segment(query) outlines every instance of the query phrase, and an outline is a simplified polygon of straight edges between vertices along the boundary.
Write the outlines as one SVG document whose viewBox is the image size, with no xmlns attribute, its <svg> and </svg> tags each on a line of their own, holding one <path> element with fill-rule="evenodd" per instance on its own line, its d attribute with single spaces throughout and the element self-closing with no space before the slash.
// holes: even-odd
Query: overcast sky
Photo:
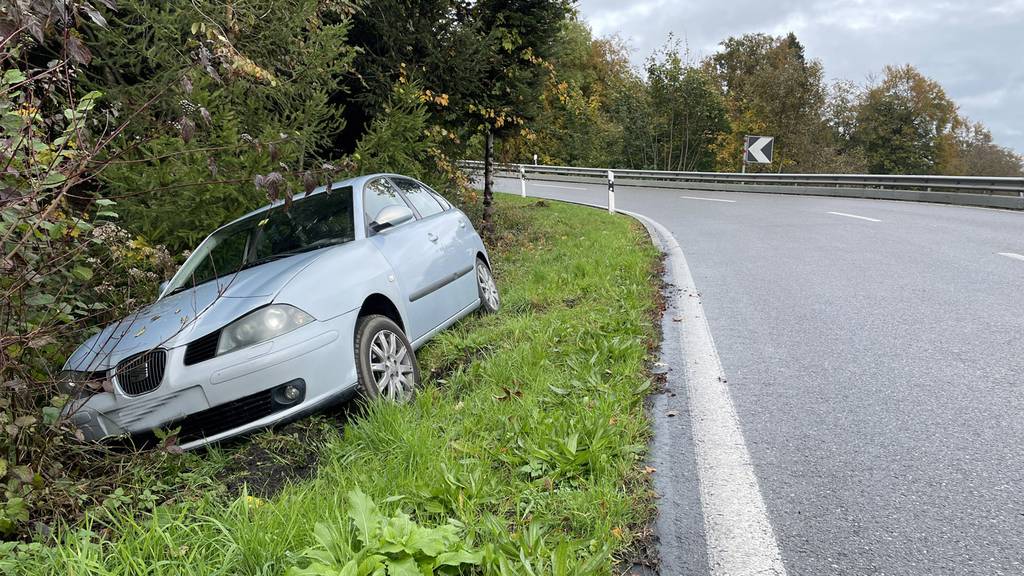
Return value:
<svg viewBox="0 0 1024 576">
<path fill-rule="evenodd" d="M 870 75 L 878 76 L 885 65 L 910 63 L 928 76 L 940 82 L 965 115 L 988 126 L 998 143 L 1024 154 L 1024 0 L 579 0 L 580 10 L 597 35 L 620 34 L 632 47 L 634 64 L 639 64 L 672 33 L 686 42 L 696 58 L 715 52 L 717 44 L 727 37 L 752 32 L 765 32 L 778 35 L 793 31 L 805 46 L 809 56 L 822 61 L 827 79 L 844 78 L 864 83 Z"/>
</svg>

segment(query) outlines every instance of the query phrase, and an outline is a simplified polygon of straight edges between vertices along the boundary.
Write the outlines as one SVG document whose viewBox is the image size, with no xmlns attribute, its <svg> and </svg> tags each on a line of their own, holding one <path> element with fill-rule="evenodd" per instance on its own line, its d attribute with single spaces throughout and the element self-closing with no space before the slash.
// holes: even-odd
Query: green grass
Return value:
<svg viewBox="0 0 1024 576">
<path fill-rule="evenodd" d="M 113 502 L 71 527 L 55 531 L 56 545 L 23 545 L 4 560 L 0 548 L 0 573 L 72 575 L 93 574 L 197 575 L 202 574 L 282 574 L 291 567 L 309 564 L 302 553 L 315 543 L 315 524 L 344 532 L 350 531 L 348 494 L 358 486 L 387 516 L 403 512 L 424 528 L 455 524 L 467 550 L 486 551 L 484 564 L 472 572 L 500 574 L 607 574 L 640 543 L 652 506 L 643 461 L 650 430 L 642 404 L 651 387 L 646 370 L 655 333 L 652 320 L 655 295 L 653 272 L 657 256 L 644 231 L 631 220 L 580 207 L 501 196 L 498 201 L 498 230 L 502 231 L 491 253 L 503 298 L 503 311 L 493 316 L 473 316 L 440 335 L 419 353 L 426 385 L 413 403 L 401 406 L 375 402 L 356 412 L 340 433 L 326 434 L 319 449 L 319 469 L 311 479 L 294 483 L 266 501 L 228 496 L 225 490 L 193 488 L 171 502 L 143 512 L 135 504 Z M 200 479 L 210 477 L 230 459 L 217 449 L 206 455 L 186 457 Z"/>
</svg>

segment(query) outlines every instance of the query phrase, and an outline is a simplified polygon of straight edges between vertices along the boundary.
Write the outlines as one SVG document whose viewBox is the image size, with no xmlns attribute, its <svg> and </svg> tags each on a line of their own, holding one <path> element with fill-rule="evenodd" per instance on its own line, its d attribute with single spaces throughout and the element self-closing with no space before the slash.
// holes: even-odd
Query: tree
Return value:
<svg viewBox="0 0 1024 576">
<path fill-rule="evenodd" d="M 617 86 L 632 74 L 626 49 L 618 38 L 595 39 L 586 24 L 577 20 L 564 20 L 549 60 L 550 67 L 541 98 L 541 109 L 533 121 L 527 123 L 525 133 L 506 139 L 497 155 L 507 162 L 520 161 L 536 153 L 543 163 L 586 166 L 620 166 L 623 128 L 611 114 L 610 100 Z"/>
<path fill-rule="evenodd" d="M 867 171 L 867 162 L 862 150 L 854 144 L 852 140 L 856 128 L 858 106 L 863 94 L 861 87 L 848 80 L 837 80 L 830 85 L 826 100 L 824 112 L 825 122 L 831 133 L 832 152 L 834 156 L 825 163 L 829 168 L 828 172 L 841 173 L 862 173 Z"/>
<path fill-rule="evenodd" d="M 396 83 L 404 79 L 416 82 L 424 93 L 439 96 L 440 101 L 426 100 L 431 122 L 451 130 L 462 130 L 468 122 L 467 107 L 472 98 L 482 90 L 485 79 L 481 70 L 482 46 L 472 19 L 471 3 L 465 0 L 377 0 L 365 4 L 353 15 L 349 41 L 360 50 L 353 62 L 353 74 L 347 76 L 336 100 L 345 103 L 346 126 L 335 142 L 336 150 L 351 151 L 376 117 L 382 113 Z"/>
<path fill-rule="evenodd" d="M 791 32 L 782 38 L 758 33 L 730 38 L 721 43 L 721 50 L 706 62 L 706 67 L 716 80 L 723 95 L 733 132 L 717 143 L 718 168 L 728 170 L 738 170 L 742 156 L 743 136 L 748 133 L 775 136 L 775 165 L 777 169 L 803 172 L 824 171 L 823 160 L 831 156 L 827 151 L 832 145 L 823 116 L 825 92 L 821 62 L 807 59 L 803 46 Z"/>
<path fill-rule="evenodd" d="M 650 118 L 654 140 L 653 169 L 683 171 L 713 170 L 715 159 L 713 145 L 720 135 L 729 129 L 724 104 L 708 74 L 699 68 L 686 64 L 677 44 L 670 38 L 663 49 L 648 59 L 647 68 Z"/>
<path fill-rule="evenodd" d="M 949 99 L 939 84 L 923 75 L 910 65 L 899 67 L 886 66 L 884 78 L 879 84 L 868 89 L 858 107 L 856 115 L 856 126 L 852 135 L 852 142 L 864 152 L 869 172 L 887 174 L 938 174 L 955 172 L 957 152 L 955 134 L 961 123 L 955 102 Z"/>
<path fill-rule="evenodd" d="M 964 120 L 956 132 L 956 137 L 959 161 L 962 167 L 961 174 L 971 176 L 1012 177 L 1024 177 L 1024 157 L 1007 148 L 994 144 L 991 132 L 980 123 L 974 123 Z"/>
<path fill-rule="evenodd" d="M 551 54 L 561 23 L 569 12 L 570 4 L 565 0 L 480 0 L 473 7 L 473 22 L 479 36 L 483 52 L 480 70 L 485 81 L 483 89 L 472 98 L 469 108 L 484 136 L 484 170 L 483 229 L 486 234 L 493 230 L 493 180 L 492 167 L 495 137 L 502 137 L 522 131 L 527 121 L 537 116 L 541 102 L 540 97 L 549 68 L 544 66 L 546 58 Z"/>
</svg>

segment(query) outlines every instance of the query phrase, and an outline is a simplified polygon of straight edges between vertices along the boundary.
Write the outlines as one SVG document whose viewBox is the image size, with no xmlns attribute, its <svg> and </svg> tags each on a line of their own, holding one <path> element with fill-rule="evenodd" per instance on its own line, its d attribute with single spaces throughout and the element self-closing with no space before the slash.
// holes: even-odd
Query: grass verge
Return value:
<svg viewBox="0 0 1024 576">
<path fill-rule="evenodd" d="M 498 231 L 492 253 L 504 307 L 498 315 L 472 317 L 440 335 L 419 353 L 427 384 L 411 405 L 368 404 L 346 418 L 340 434 L 321 419 L 312 421 L 319 434 L 267 434 L 253 443 L 269 461 L 299 451 L 298 462 L 307 468 L 311 451 L 317 467 L 262 499 L 247 492 L 259 477 L 259 466 L 238 462 L 232 448 L 176 457 L 177 477 L 195 480 L 174 497 L 145 507 L 136 496 L 113 497 L 72 526 L 54 529 L 47 544 L 6 544 L 0 551 L 0 573 L 80 575 L 347 574 L 607 574 L 643 544 L 652 504 L 643 462 L 650 432 L 643 405 L 651 386 L 647 366 L 656 336 L 654 321 L 656 252 L 642 228 L 631 220 L 580 207 L 501 196 L 498 200 Z M 239 482 L 222 480 L 226 470 L 239 471 L 250 482 L 233 491 Z"/>
</svg>

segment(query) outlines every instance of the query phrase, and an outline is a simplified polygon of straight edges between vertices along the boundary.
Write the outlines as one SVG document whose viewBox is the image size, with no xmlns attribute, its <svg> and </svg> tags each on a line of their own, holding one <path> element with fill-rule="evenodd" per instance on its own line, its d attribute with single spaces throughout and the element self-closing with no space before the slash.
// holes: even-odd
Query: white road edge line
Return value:
<svg viewBox="0 0 1024 576">
<path fill-rule="evenodd" d="M 550 185 L 544 184 L 534 183 L 531 185 L 538 187 L 551 188 L 564 189 L 585 191 L 589 189 L 586 188 L 568 186 L 554 185 Z"/>
<path fill-rule="evenodd" d="M 741 427 L 699 295 L 681 247 L 672 235 L 664 226 L 642 215 L 626 212 L 657 232 L 658 242 L 667 256 L 673 280 L 678 288 L 677 305 L 683 316 L 680 345 L 685 359 L 690 412 L 711 576 L 786 576 L 786 570 L 743 436 Z"/>
<path fill-rule="evenodd" d="M 717 202 L 735 203 L 737 201 L 735 200 L 721 199 L 700 197 L 684 196 L 680 196 L 681 199 L 701 200 Z"/>
<path fill-rule="evenodd" d="M 839 212 L 828 212 L 828 214 L 836 215 L 841 216 L 858 219 L 874 222 L 881 222 L 881 220 L 862 216 Z"/>
<path fill-rule="evenodd" d="M 1024 255 L 1013 253 L 1004 252 L 1000 252 L 999 255 L 1013 259 L 1024 261 Z"/>
</svg>

